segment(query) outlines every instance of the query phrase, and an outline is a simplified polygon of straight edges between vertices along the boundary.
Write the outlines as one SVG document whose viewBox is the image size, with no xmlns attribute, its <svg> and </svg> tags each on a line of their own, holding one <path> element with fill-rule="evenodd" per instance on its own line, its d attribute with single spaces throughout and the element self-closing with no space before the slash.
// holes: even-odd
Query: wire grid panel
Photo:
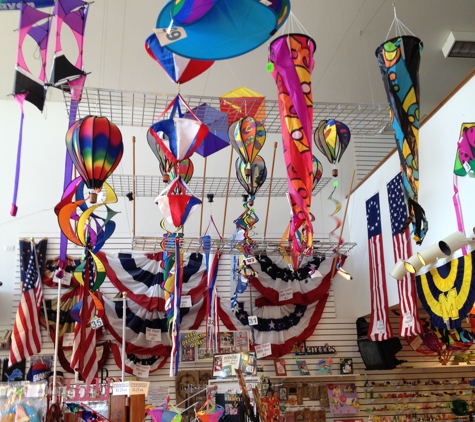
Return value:
<svg viewBox="0 0 475 422">
<path fill-rule="evenodd" d="M 149 127 L 158 119 L 169 104 L 175 98 L 175 94 L 112 90 L 100 88 L 84 87 L 82 91 L 82 99 L 77 108 L 77 119 L 90 115 L 98 115 L 106 117 L 119 126 Z M 281 125 L 278 101 L 265 99 L 261 97 L 251 98 L 245 100 L 228 98 L 223 100 L 218 97 L 188 95 L 182 97 L 192 109 L 206 103 L 213 108 L 208 110 L 212 115 L 204 111 L 200 117 L 208 126 L 212 126 L 214 131 L 222 131 L 227 132 L 231 117 L 228 113 L 240 113 L 246 110 L 265 110 L 265 118 L 263 122 L 266 128 L 267 133 L 281 133 Z M 317 127 L 319 121 L 326 119 L 333 119 L 344 122 L 350 129 L 353 136 L 375 136 L 389 121 L 388 104 L 314 103 L 314 119 L 313 126 Z M 63 98 L 69 115 L 70 109 L 70 94 L 63 88 Z M 219 113 L 219 121 L 216 117 L 216 110 L 224 110 L 223 106 L 231 112 Z M 229 117 L 223 119 L 223 114 Z M 168 117 L 167 113 L 162 118 Z"/>
<path fill-rule="evenodd" d="M 113 188 L 117 196 L 122 197 L 127 195 L 128 193 L 135 192 L 135 197 L 156 197 L 166 187 L 166 183 L 163 182 L 161 176 L 135 176 L 135 190 L 134 187 L 134 175 L 125 175 L 113 174 L 107 179 L 107 183 Z M 193 179 L 187 184 L 192 192 L 199 196 L 203 190 L 203 181 L 205 194 L 212 193 L 216 198 L 221 197 L 239 197 L 246 193 L 239 181 L 235 178 L 209 177 L 204 179 L 201 177 L 193 177 Z M 287 178 L 274 178 L 272 182 L 272 189 L 270 183 L 265 183 L 257 193 L 255 197 L 267 197 L 271 187 L 271 197 L 285 197 L 288 190 Z M 323 177 L 317 184 L 313 192 L 313 196 L 317 195 L 332 179 Z"/>
<path fill-rule="evenodd" d="M 168 239 L 164 238 L 141 236 L 137 236 L 132 239 L 132 249 L 135 250 L 154 252 L 163 250 L 174 253 L 176 245 L 175 243 L 177 239 L 183 252 L 207 253 L 211 252 L 231 255 L 237 255 L 242 253 L 243 242 L 230 239 L 212 239 L 206 246 L 206 252 L 203 246 L 203 242 L 201 238 L 187 237 L 181 237 Z M 300 255 L 294 251 L 292 244 L 288 242 L 284 242 L 280 239 L 269 239 L 253 238 L 253 244 L 250 251 L 254 255 L 264 254 L 269 255 L 277 255 L 282 254 L 289 255 Z M 314 239 L 312 255 L 317 256 L 334 257 L 340 254 L 347 255 L 357 244 L 348 241 L 338 246 L 338 242 L 329 241 L 328 239 Z"/>
</svg>

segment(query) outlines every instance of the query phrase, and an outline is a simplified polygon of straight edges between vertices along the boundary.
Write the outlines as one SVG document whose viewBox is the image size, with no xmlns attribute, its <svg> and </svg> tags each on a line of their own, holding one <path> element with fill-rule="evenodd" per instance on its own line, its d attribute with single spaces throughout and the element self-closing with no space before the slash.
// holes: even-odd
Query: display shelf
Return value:
<svg viewBox="0 0 475 422">
<path fill-rule="evenodd" d="M 117 90 L 89 87 L 83 87 L 82 92 L 82 101 L 77 105 L 76 118 L 80 118 L 90 115 L 98 115 L 106 117 L 119 126 L 148 127 L 152 125 L 171 101 L 175 98 L 176 94 Z M 393 133 L 387 134 L 383 130 L 390 121 L 389 113 L 387 104 L 380 104 L 313 102 L 314 116 L 312 126 L 316 128 L 321 120 L 331 118 L 344 122 L 351 130 L 353 136 L 363 136 L 394 137 Z M 265 118 L 263 122 L 266 128 L 267 133 L 281 133 L 281 128 L 278 101 L 259 98 L 246 99 L 243 103 L 242 99 L 226 98 L 226 108 L 235 113 L 236 108 L 244 114 L 248 110 L 265 110 Z M 221 102 L 220 97 L 183 95 L 184 100 L 193 108 L 205 103 L 214 108 L 220 110 Z M 214 131 L 228 131 L 229 120 L 221 114 L 218 122 L 213 119 L 207 126 L 213 126 Z M 63 97 L 67 112 L 70 113 L 71 99 L 66 85 L 63 90 Z M 208 121 L 208 116 L 204 115 L 201 120 Z"/>
<path fill-rule="evenodd" d="M 288 255 L 293 255 L 293 250 L 292 245 L 288 242 L 284 242 L 280 239 L 265 239 L 253 238 L 254 244 L 251 248 L 251 253 L 254 255 L 264 254 L 269 255 L 276 255 L 284 253 Z M 132 240 L 132 249 L 137 250 L 155 252 L 163 250 L 171 252 L 175 252 L 175 238 L 168 240 L 161 237 L 134 236 Z M 312 256 L 319 256 L 332 257 L 338 254 L 347 255 L 357 244 L 353 242 L 345 242 L 340 245 L 336 242 L 323 239 L 314 239 Z M 241 242 L 230 239 L 211 239 L 211 244 L 208 244 L 210 251 L 217 252 L 223 254 L 237 255 L 242 253 Z M 204 252 L 203 245 L 203 240 L 200 238 L 189 237 L 177 238 L 180 243 L 181 249 L 185 252 Z"/>
<path fill-rule="evenodd" d="M 122 197 L 126 196 L 128 193 L 135 192 L 135 197 L 156 197 L 168 185 L 162 181 L 162 176 L 127 175 L 113 174 L 106 181 L 114 190 L 117 196 Z M 225 177 L 194 177 L 187 184 L 191 191 L 199 196 L 203 190 L 205 194 L 212 193 L 215 198 L 230 197 L 240 197 L 246 193 L 244 189 L 235 176 L 229 179 Z M 273 197 L 285 197 L 288 191 L 288 182 L 286 177 L 275 177 L 272 181 L 272 187 L 269 181 L 263 184 L 259 191 L 257 192 L 256 197 L 268 197 L 269 193 Z M 318 183 L 313 191 L 313 196 L 317 195 L 333 178 L 328 177 L 323 177 Z"/>
<path fill-rule="evenodd" d="M 276 380 L 287 381 L 287 380 L 291 381 L 295 381 L 302 382 L 306 380 L 309 381 L 315 381 L 323 379 L 328 380 L 326 379 L 345 378 L 357 378 L 361 376 L 361 374 L 330 374 L 326 375 L 308 375 L 306 376 L 302 375 L 298 375 L 276 376 L 278 375 L 271 376 L 267 376 L 267 378 Z"/>
</svg>

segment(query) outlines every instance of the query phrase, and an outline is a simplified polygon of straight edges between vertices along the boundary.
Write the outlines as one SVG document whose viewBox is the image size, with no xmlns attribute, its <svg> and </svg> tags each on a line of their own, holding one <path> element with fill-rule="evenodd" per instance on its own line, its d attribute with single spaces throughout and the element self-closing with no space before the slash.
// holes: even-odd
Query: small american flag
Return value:
<svg viewBox="0 0 475 422">
<path fill-rule="evenodd" d="M 402 187 L 402 176 L 399 172 L 387 185 L 387 189 L 391 224 L 393 248 L 395 263 L 399 260 L 406 261 L 411 255 L 411 245 L 409 237 L 409 229 L 405 226 L 408 216 L 407 208 L 404 199 L 404 195 Z M 405 277 L 401 280 L 397 280 L 400 306 L 399 334 L 401 337 L 414 336 L 423 333 L 423 328 L 419 316 L 417 305 L 417 298 L 414 274 L 406 273 Z"/>
<path fill-rule="evenodd" d="M 12 337 L 12 345 L 10 350 L 9 365 L 15 364 L 41 351 L 41 336 L 39 318 L 39 311 L 44 297 L 42 288 L 41 273 L 38 263 L 37 248 L 43 256 L 46 249 L 47 239 L 43 239 L 36 248 L 34 243 L 23 240 L 20 241 L 21 279 L 23 284 L 22 289 L 22 293 L 15 320 Z"/>
<path fill-rule="evenodd" d="M 371 304 L 371 310 L 370 327 L 368 333 L 369 340 L 378 341 L 390 339 L 393 335 L 388 315 L 388 304 L 385 273 L 384 258 L 380 209 L 379 193 L 377 193 L 366 201 L 366 210 L 368 237 L 369 260 L 370 276 Z"/>
</svg>

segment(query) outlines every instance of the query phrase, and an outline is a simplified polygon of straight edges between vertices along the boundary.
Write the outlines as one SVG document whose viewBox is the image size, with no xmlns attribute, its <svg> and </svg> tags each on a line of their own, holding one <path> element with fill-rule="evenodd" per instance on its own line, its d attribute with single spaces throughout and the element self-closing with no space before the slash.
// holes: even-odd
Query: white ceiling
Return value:
<svg viewBox="0 0 475 422">
<path fill-rule="evenodd" d="M 291 0 L 292 12 L 317 43 L 313 78 L 314 102 L 385 103 L 385 95 L 374 51 L 385 39 L 394 17 L 393 2 L 386 0 Z M 144 40 L 152 33 L 158 13 L 166 2 L 165 0 L 95 0 L 90 9 L 85 42 L 85 69 L 89 74 L 86 86 L 132 91 L 174 93 L 177 89 L 161 69 L 147 54 L 144 48 Z M 424 44 L 421 67 L 421 111 L 423 115 L 431 111 L 475 66 L 475 59 L 448 59 L 443 56 L 441 49 L 450 31 L 475 31 L 475 0 L 400 0 L 395 2 L 398 17 Z M 246 86 L 272 99 L 276 99 L 276 90 L 272 77 L 266 72 L 267 44 L 239 58 L 217 62 L 206 73 L 180 88 L 183 93 L 193 95 L 219 96 L 241 85 Z M 18 27 L 19 12 L 1 11 L 0 16 L 0 35 L 2 42 L 2 51 L 0 87 L 0 99 L 5 99 L 12 89 L 18 32 L 14 31 Z M 27 61 L 34 69 L 36 56 L 33 51 Z M 60 95 L 49 93 L 49 100 L 61 100 Z M 74 49 L 69 53 L 66 48 L 66 55 L 74 57 Z M 64 35 L 67 46 L 70 34 Z M 389 35 L 395 36 L 394 29 Z"/>
</svg>

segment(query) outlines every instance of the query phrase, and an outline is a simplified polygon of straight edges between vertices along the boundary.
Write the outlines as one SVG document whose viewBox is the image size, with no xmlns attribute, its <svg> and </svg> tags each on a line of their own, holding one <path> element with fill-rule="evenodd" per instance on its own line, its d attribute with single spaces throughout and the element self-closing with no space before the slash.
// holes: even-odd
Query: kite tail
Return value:
<svg viewBox="0 0 475 422">
<path fill-rule="evenodd" d="M 21 116 L 19 134 L 16 165 L 15 178 L 13 196 L 13 198 L 10 213 L 11 216 L 16 216 L 18 208 L 17 205 L 17 198 L 19 186 L 20 171 L 21 163 L 22 140 L 23 136 L 23 132 L 24 114 L 23 106 L 21 103 Z"/>
<path fill-rule="evenodd" d="M 337 199 L 333 198 L 333 195 L 338 185 L 334 183 L 334 188 L 330 194 L 328 198 L 328 200 L 332 200 L 335 204 L 335 208 L 334 212 L 330 215 L 334 220 L 336 224 L 336 225 L 333 230 L 329 233 L 329 238 L 334 237 L 334 236 L 338 238 L 338 246 L 339 246 L 343 243 L 343 239 L 334 233 L 340 228 L 342 223 L 340 218 L 335 215 L 341 210 L 341 204 Z"/>
<path fill-rule="evenodd" d="M 412 232 L 413 234 L 413 238 L 417 245 L 421 245 L 427 233 L 428 229 L 428 221 L 425 215 L 425 211 L 419 204 L 409 197 L 408 203 L 410 215 L 414 218 L 413 224 L 413 228 Z"/>
</svg>

